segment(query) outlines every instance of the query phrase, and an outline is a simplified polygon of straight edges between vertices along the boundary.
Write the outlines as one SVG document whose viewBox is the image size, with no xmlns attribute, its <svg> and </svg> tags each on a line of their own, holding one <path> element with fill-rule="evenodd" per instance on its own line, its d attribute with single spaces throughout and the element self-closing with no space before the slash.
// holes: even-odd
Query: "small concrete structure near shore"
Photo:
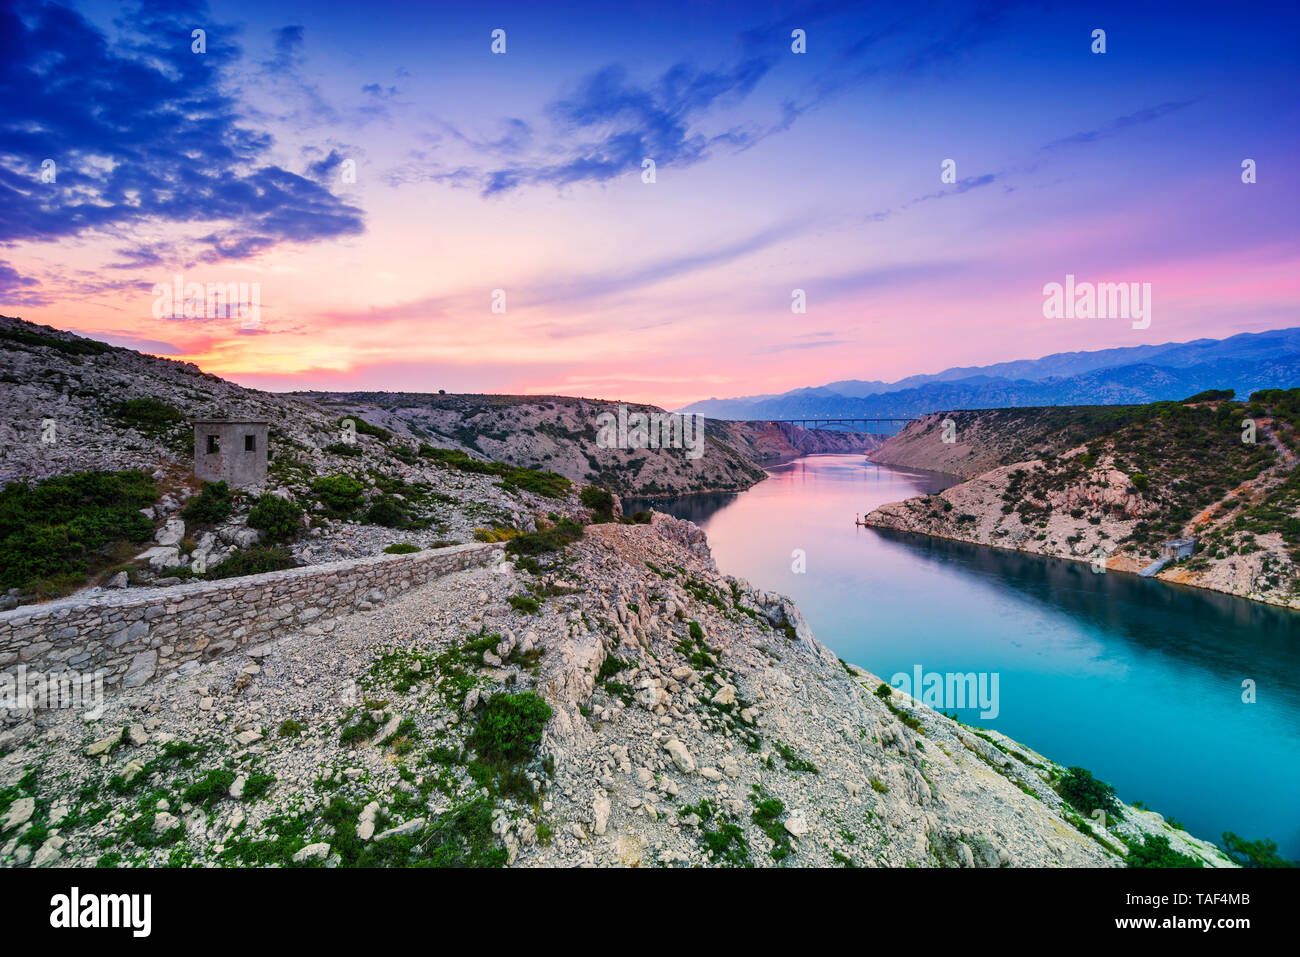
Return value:
<svg viewBox="0 0 1300 957">
<path fill-rule="evenodd" d="M 1159 553 L 1161 557 L 1173 560 L 1189 557 L 1193 554 L 1196 543 L 1195 538 L 1187 538 L 1168 541 L 1161 543 L 1159 547 Z"/>
<path fill-rule="evenodd" d="M 213 482 L 222 481 L 235 488 L 264 484 L 267 477 L 268 458 L 267 443 L 270 422 L 264 420 L 214 419 L 192 421 L 194 432 L 194 474 L 200 479 Z"/>
<path fill-rule="evenodd" d="M 1196 538 L 1190 538 L 1166 541 L 1159 544 L 1159 558 L 1141 570 L 1138 574 L 1142 577 L 1152 577 L 1156 575 L 1170 562 L 1191 556 L 1194 552 L 1196 544 Z"/>
</svg>

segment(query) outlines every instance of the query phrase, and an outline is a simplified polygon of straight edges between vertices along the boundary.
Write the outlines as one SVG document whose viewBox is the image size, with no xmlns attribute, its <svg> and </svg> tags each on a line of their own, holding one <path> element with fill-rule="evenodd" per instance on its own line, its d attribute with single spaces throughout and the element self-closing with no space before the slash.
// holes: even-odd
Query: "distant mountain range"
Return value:
<svg viewBox="0 0 1300 957">
<path fill-rule="evenodd" d="M 1062 405 L 1132 404 L 1181 399 L 1208 389 L 1234 388 L 1239 398 L 1262 388 L 1288 388 L 1300 385 L 1300 327 L 1266 332 L 1240 334 L 1221 340 L 1201 339 L 1190 342 L 1055 354 L 1038 359 L 1004 362 L 982 367 L 953 367 L 937 374 L 912 376 L 893 382 L 843 380 L 818 387 L 797 389 L 784 393 L 698 401 L 681 410 L 720 419 L 757 420 L 806 416 L 915 415 L 946 410 Z"/>
</svg>

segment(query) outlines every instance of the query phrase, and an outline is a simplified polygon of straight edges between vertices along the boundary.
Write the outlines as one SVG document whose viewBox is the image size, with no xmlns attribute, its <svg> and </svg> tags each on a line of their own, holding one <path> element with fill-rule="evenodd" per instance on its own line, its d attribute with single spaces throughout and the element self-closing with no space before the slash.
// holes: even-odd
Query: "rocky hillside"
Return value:
<svg viewBox="0 0 1300 957">
<path fill-rule="evenodd" d="M 774 463 L 809 454 L 868 452 L 880 447 L 884 440 L 882 435 L 830 430 L 810 430 L 788 423 L 765 421 L 743 422 L 724 422 L 718 423 L 727 428 L 731 443 L 753 461 L 765 463 Z"/>
<path fill-rule="evenodd" d="M 707 420 L 699 456 L 687 455 L 687 449 L 602 447 L 598 434 L 602 415 L 618 416 L 620 404 L 631 414 L 666 414 L 655 406 L 559 396 L 450 395 L 405 393 L 297 393 L 296 395 L 339 414 L 355 414 L 394 432 L 512 465 L 551 470 L 574 481 L 595 484 L 619 494 L 644 496 L 743 490 L 765 477 L 760 466 L 808 454 L 830 452 L 865 452 L 880 446 L 880 436 L 825 430 L 810 430 L 786 423 Z"/>
<path fill-rule="evenodd" d="M 539 516 L 586 517 L 577 486 L 553 473 L 509 467 L 380 429 L 302 398 L 244 389 L 188 364 L 147 356 L 14 319 L 0 319 L 0 481 L 13 483 L 0 494 L 0 572 L 8 605 L 62 595 L 86 584 L 115 587 L 176 583 L 194 575 L 220 577 L 380 553 L 384 548 L 460 543 L 505 529 L 533 531 Z M 192 418 L 248 417 L 270 421 L 268 482 L 263 489 L 202 488 L 192 473 Z"/>
<path fill-rule="evenodd" d="M 650 524 L 590 524 L 565 547 L 542 534 L 511 539 L 512 561 L 447 577 L 341 617 L 318 620 L 168 679 L 112 697 L 94 722 L 73 711 L 23 713 L 0 744 L 0 866 L 453 866 L 1116 866 L 1128 862 L 1228 865 L 1221 852 L 1145 811 L 1121 804 L 1102 784 L 1002 736 L 960 724 L 898 694 L 879 692 L 880 679 L 842 663 L 816 640 L 791 601 L 718 574 L 697 526 L 656 513 Z"/>
<path fill-rule="evenodd" d="M 680 448 L 603 448 L 596 438 L 601 413 L 618 414 L 619 404 L 577 398 L 377 393 L 275 394 L 240 387 L 188 364 L 146 355 L 16 319 L 0 317 L 0 484 L 18 480 L 37 485 L 9 488 L 0 497 L 0 602 L 9 605 L 63 595 L 86 585 L 115 587 L 178 582 L 192 575 L 223 576 L 374 554 L 386 548 L 426 547 L 536 528 L 537 516 L 586 517 L 577 483 L 595 483 L 614 493 L 666 494 L 746 488 L 765 477 L 759 464 L 811 451 L 870 448 L 874 440 L 768 424 L 708 422 L 693 450 L 687 433 Z M 192 475 L 192 420 L 225 417 L 269 420 L 269 478 L 264 488 L 204 491 Z M 628 413 L 660 412 L 648 406 L 629 406 Z"/>
<path fill-rule="evenodd" d="M 684 444 L 677 448 L 602 447 L 599 437 L 599 419 L 605 412 L 616 419 L 622 404 L 628 415 L 664 413 L 654 406 L 561 396 L 449 395 L 418 393 L 295 393 L 338 414 L 356 414 L 393 432 L 497 461 L 555 472 L 574 481 L 595 484 L 619 494 L 678 494 L 694 492 L 743 490 L 765 477 L 755 460 L 736 448 L 730 423 L 708 421 L 696 454 Z"/>
<path fill-rule="evenodd" d="M 1042 408 L 938 413 L 922 418 L 868 456 L 878 463 L 946 472 L 968 480 L 941 493 L 883 506 L 866 517 L 872 524 L 1034 553 L 1097 563 L 1111 570 L 1139 571 L 1156 560 L 1160 541 L 1192 537 L 1197 541 L 1195 553 L 1160 570 L 1159 578 L 1300 608 L 1300 471 L 1296 471 L 1300 390 L 1258 392 L 1247 402 L 1234 401 L 1226 394 L 1211 393 L 1186 401 L 1134 406 Z"/>
</svg>

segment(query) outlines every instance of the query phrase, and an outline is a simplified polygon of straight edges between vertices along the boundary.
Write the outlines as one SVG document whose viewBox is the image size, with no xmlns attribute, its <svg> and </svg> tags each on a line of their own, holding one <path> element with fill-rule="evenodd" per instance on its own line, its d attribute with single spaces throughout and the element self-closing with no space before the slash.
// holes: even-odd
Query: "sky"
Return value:
<svg viewBox="0 0 1300 957">
<path fill-rule="evenodd" d="M 0 0 L 0 312 L 188 362 L 253 388 L 567 394 L 680 406 L 702 398 L 776 392 L 843 379 L 883 379 L 1060 352 L 1169 342 L 1296 326 L 1299 299 L 1300 11 L 1296 4 L 1202 5 L 1023 3 L 409 3 L 233 2 L 57 5 Z M 1151 284 L 1151 323 L 1142 329 L 1125 319 L 1045 317 L 1044 285 L 1076 281 Z M 248 284 L 246 313 L 234 316 L 164 298 L 178 278 L 183 283 Z"/>
</svg>

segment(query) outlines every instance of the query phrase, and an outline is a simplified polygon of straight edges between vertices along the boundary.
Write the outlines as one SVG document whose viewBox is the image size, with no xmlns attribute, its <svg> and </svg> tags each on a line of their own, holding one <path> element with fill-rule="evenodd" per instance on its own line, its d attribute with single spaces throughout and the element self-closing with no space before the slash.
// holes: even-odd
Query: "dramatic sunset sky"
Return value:
<svg viewBox="0 0 1300 957">
<path fill-rule="evenodd" d="M 1179 341 L 1296 325 L 1300 291 L 1300 16 L 1295 5 L 924 3 L 735 3 L 245 2 L 57 5 L 0 0 L 0 312 L 191 362 L 243 384 L 272 389 L 333 388 L 559 393 L 648 401 L 674 408 L 699 398 L 773 392 L 845 378 L 883 379 L 1054 352 Z M 1083 280 L 1152 283 L 1154 321 L 1143 331 L 1122 320 L 1045 320 L 1042 288 L 1069 273 Z M 154 318 L 152 287 L 180 274 L 189 282 L 260 282 L 261 326 L 244 331 L 238 319 Z M 207 53 L 191 53 L 191 30 L 206 30 Z M 793 289 L 806 290 L 807 314 L 790 312 Z M 1241 182 L 1243 159 L 1256 160 L 1258 183 Z M 506 54 L 491 53 L 492 30 L 506 30 Z M 807 53 L 791 52 L 793 29 L 806 30 Z M 506 314 L 491 312 L 492 290 L 506 290 Z M 1090 52 L 1095 28 L 1106 30 L 1106 53 Z M 952 158 L 958 182 L 941 183 L 941 163 Z M 645 157 L 656 161 L 656 183 L 641 182 Z M 342 182 L 344 160 L 355 160 L 356 183 Z M 55 161 L 56 182 L 41 182 L 45 159 Z"/>
</svg>

